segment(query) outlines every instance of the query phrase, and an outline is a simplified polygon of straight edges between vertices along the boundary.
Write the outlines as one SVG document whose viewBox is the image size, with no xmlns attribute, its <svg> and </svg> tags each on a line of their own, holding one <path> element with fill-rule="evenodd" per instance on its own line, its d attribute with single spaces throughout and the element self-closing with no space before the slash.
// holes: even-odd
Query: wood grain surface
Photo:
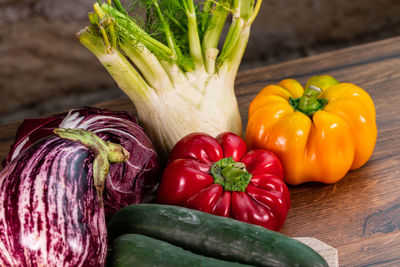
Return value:
<svg viewBox="0 0 400 267">
<path fill-rule="evenodd" d="M 330 185 L 311 183 L 290 187 L 292 206 L 285 225 L 281 232 L 293 237 L 314 237 L 338 249 L 340 266 L 400 266 L 400 37 L 301 59 L 239 73 L 236 82 L 236 89 L 244 127 L 246 126 L 249 103 L 265 85 L 276 83 L 285 78 L 295 78 L 304 84 L 307 79 L 313 75 L 330 74 L 342 82 L 351 82 L 365 89 L 371 96 L 376 106 L 378 130 L 378 138 L 374 152 L 368 163 L 359 169 L 349 173 L 338 183 Z M 0 127 L 0 161 L 5 158 L 16 131 L 17 123 Z M 97 107 L 134 112 L 134 108 L 127 98 L 108 102 L 98 103 Z"/>
</svg>

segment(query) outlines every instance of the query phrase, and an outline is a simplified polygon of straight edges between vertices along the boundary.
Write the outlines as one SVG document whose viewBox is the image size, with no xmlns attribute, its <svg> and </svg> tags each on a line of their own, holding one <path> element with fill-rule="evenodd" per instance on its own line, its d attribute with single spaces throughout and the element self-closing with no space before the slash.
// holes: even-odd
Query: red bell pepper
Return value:
<svg viewBox="0 0 400 267">
<path fill-rule="evenodd" d="M 193 133 L 186 136 L 177 143 L 172 150 L 169 157 L 169 162 L 163 174 L 157 196 L 157 203 L 182 206 L 262 226 L 272 230 L 279 230 L 283 225 L 290 207 L 290 198 L 288 189 L 283 180 L 282 166 L 277 156 L 270 151 L 259 149 L 247 152 L 246 144 L 240 137 L 232 133 L 223 133 L 215 138 L 203 133 Z"/>
</svg>

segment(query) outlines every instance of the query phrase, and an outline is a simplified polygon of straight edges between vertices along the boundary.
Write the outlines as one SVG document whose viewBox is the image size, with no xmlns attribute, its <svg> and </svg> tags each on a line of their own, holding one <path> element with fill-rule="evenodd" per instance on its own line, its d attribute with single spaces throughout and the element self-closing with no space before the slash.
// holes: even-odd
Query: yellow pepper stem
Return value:
<svg viewBox="0 0 400 267">
<path fill-rule="evenodd" d="M 310 116 L 317 111 L 321 109 L 326 105 L 327 101 L 326 99 L 320 99 L 318 98 L 320 94 L 322 91 L 322 89 L 318 87 L 313 85 L 309 85 L 305 90 L 303 96 L 300 97 L 296 99 L 291 98 L 290 103 L 294 109 L 302 112 L 308 116 Z"/>
<path fill-rule="evenodd" d="M 312 85 L 305 89 L 303 96 L 300 99 L 297 109 L 308 115 L 310 115 L 316 111 L 322 108 L 322 106 L 320 102 L 319 103 L 318 98 L 319 94 L 323 91 L 321 89 L 315 86 Z"/>
</svg>

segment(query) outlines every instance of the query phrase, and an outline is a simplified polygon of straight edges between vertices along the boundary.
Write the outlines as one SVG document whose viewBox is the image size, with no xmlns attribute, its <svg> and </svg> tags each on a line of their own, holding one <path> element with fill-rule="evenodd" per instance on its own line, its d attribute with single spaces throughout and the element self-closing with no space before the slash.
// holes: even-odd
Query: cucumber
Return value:
<svg viewBox="0 0 400 267">
<path fill-rule="evenodd" d="M 196 254 L 173 245 L 166 242 L 142 235 L 136 234 L 126 234 L 115 239 L 113 243 L 107 259 L 107 267 L 134 267 L 147 266 L 168 267 L 172 266 L 209 267 L 242 267 L 251 266 L 232 262 L 225 261 Z"/>
<path fill-rule="evenodd" d="M 302 243 L 277 232 L 272 231 L 265 228 L 231 219 L 210 214 L 195 210 L 175 206 L 152 204 L 134 204 L 126 207 L 118 211 L 112 218 L 108 226 L 108 231 L 110 240 L 127 233 L 136 233 L 162 240 L 197 254 L 229 261 L 260 266 L 328 266 L 327 262 L 314 250 Z"/>
</svg>

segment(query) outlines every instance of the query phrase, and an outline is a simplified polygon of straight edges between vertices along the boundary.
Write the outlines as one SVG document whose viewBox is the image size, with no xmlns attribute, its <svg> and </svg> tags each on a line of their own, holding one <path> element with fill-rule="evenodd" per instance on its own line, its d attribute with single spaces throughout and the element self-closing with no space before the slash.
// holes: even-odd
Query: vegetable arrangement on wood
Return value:
<svg viewBox="0 0 400 267">
<path fill-rule="evenodd" d="M 108 266 L 156 265 L 160 266 L 185 265 L 228 266 L 327 266 L 326 261 L 316 252 L 304 244 L 276 232 L 283 226 L 290 206 L 289 190 L 284 181 L 294 185 L 311 181 L 333 183 L 341 179 L 349 170 L 361 167 L 371 156 L 377 137 L 374 105 L 368 93 L 353 84 L 340 83 L 330 76 L 313 76 L 304 88 L 294 79 L 286 79 L 278 84 L 265 87 L 250 104 L 246 138 L 250 151 L 241 136 L 241 120 L 233 88 L 236 74 L 249 36 L 250 28 L 261 6 L 261 1 L 245 0 L 207 0 L 197 5 L 193 0 L 142 0 L 147 21 L 141 26 L 140 20 L 133 18 L 118 0 L 94 3 L 94 12 L 89 14 L 91 25 L 78 32 L 78 38 L 100 61 L 136 106 L 140 121 L 164 158 L 170 155 L 159 184 L 159 158 L 150 140 L 132 116 L 125 112 L 116 112 L 86 107 L 40 119 L 25 120 L 19 129 L 0 176 L 0 266 L 104 266 L 109 245 Z M 232 21 L 224 41 L 219 46 L 222 30 L 230 14 Z M 156 204 L 138 204 L 155 200 Z M 111 219 L 107 230 L 106 218 Z M 107 243 L 107 232 L 111 240 Z"/>
</svg>

